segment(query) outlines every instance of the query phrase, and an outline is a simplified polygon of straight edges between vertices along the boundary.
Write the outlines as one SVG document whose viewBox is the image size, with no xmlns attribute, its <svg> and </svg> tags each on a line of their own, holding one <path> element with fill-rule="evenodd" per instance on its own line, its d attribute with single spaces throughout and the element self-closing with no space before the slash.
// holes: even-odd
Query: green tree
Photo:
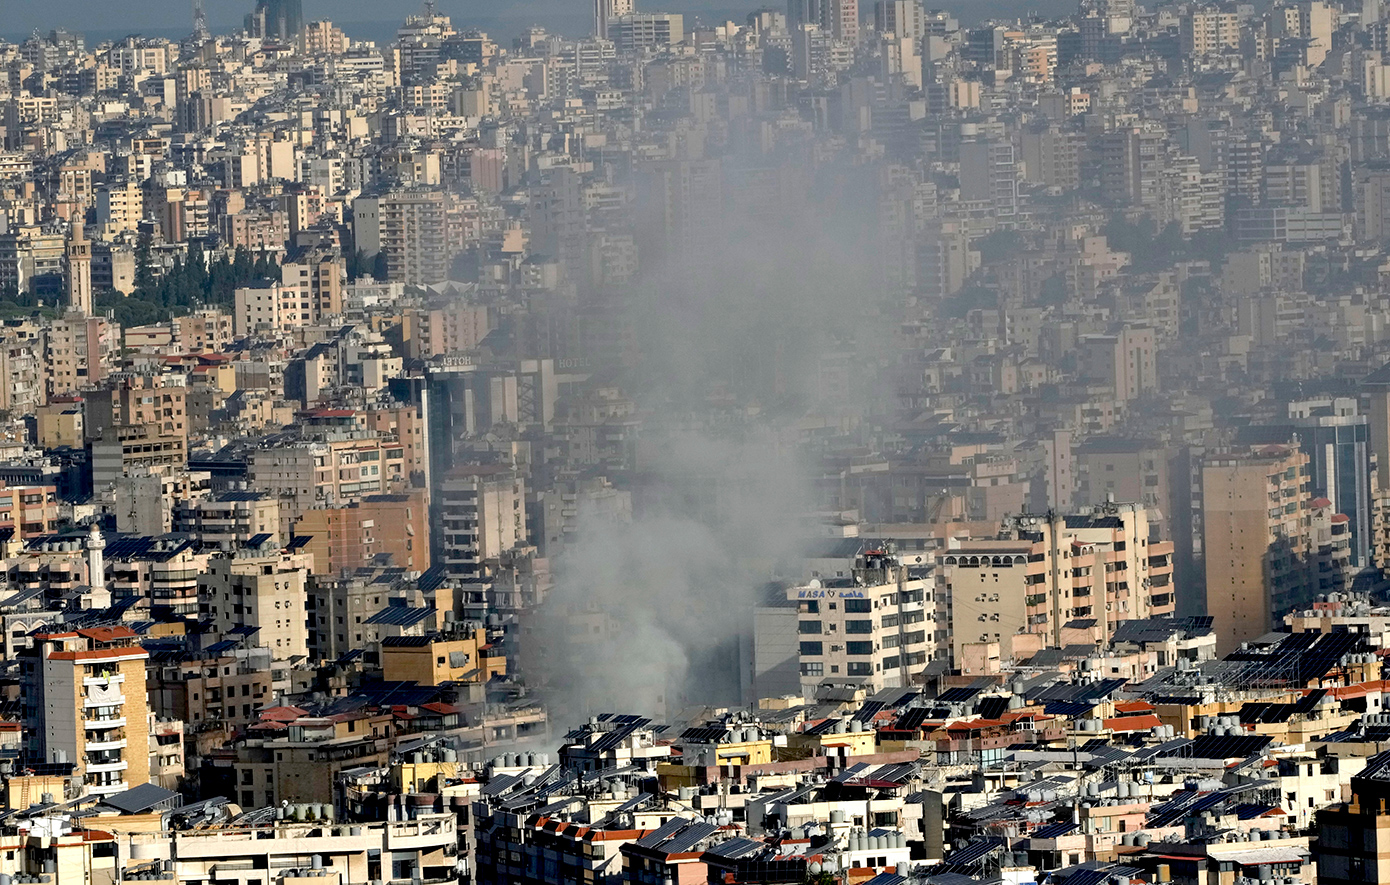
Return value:
<svg viewBox="0 0 1390 885">
<path fill-rule="evenodd" d="M 152 250 L 153 238 L 151 233 L 147 230 L 143 230 L 138 234 L 135 252 L 135 265 L 134 286 L 136 296 L 146 297 L 155 293 L 155 277 Z"/>
</svg>

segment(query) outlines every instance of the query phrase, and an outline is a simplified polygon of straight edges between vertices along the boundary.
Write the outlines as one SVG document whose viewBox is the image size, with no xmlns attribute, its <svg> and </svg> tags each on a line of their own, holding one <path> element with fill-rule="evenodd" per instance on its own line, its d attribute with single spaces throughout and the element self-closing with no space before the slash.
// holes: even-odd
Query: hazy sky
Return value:
<svg viewBox="0 0 1390 885">
<path fill-rule="evenodd" d="M 76 30 L 106 31 L 178 28 L 191 23 L 192 0 L 143 0 L 139 3 L 114 3 L 109 0 L 8 0 L 0 17 L 0 31 L 11 34 L 23 34 L 37 27 L 46 30 L 59 25 Z M 573 20 L 578 16 L 591 16 L 592 0 L 438 0 L 438 9 L 454 18 L 457 23 L 467 25 L 470 18 L 497 19 Z M 328 18 L 337 22 L 400 20 L 423 7 L 419 0 L 304 0 L 306 19 Z M 255 0 L 204 0 L 214 31 L 234 26 L 255 4 Z M 729 0 L 680 0 L 669 5 L 677 11 L 740 6 Z M 662 4 L 642 4 L 650 9 Z"/>
<path fill-rule="evenodd" d="M 22 37 L 36 28 L 46 31 L 59 26 L 108 38 L 115 32 L 183 33 L 191 28 L 192 0 L 142 0 L 138 3 L 103 0 L 0 0 L 0 36 Z M 456 25 L 491 28 L 493 38 L 508 44 L 527 24 L 539 24 L 570 36 L 592 21 L 592 0 L 437 0 L 438 9 L 453 18 Z M 423 6 L 420 0 L 304 0 L 306 19 L 329 19 L 347 26 L 350 35 L 362 39 L 384 39 L 390 31 L 354 29 L 352 23 L 398 22 Z M 1035 10 L 1046 15 L 1069 14 L 1076 9 L 1076 0 L 941 0 L 927 5 L 954 9 L 964 25 L 989 16 L 1011 17 Z M 639 0 L 639 9 L 682 12 L 717 11 L 738 15 L 763 5 L 783 8 L 785 0 Z M 238 26 L 256 0 L 204 0 L 214 31 L 224 32 Z M 866 10 L 873 4 L 861 0 L 861 8 Z"/>
</svg>

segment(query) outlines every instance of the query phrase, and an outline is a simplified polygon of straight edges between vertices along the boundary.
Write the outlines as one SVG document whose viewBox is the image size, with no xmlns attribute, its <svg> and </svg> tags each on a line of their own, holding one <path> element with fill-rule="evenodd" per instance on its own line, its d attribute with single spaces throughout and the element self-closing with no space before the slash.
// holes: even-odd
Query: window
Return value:
<svg viewBox="0 0 1390 885">
<path fill-rule="evenodd" d="M 820 635 L 822 632 L 822 622 L 818 620 L 812 621 L 808 620 L 799 621 L 799 633 L 806 635 Z"/>
<path fill-rule="evenodd" d="M 846 651 L 848 655 L 861 656 L 871 655 L 873 652 L 873 643 L 866 641 L 852 641 L 846 643 Z"/>
<path fill-rule="evenodd" d="M 848 613 L 866 613 L 872 610 L 871 600 L 865 599 L 847 599 L 845 602 L 845 611 Z"/>
<path fill-rule="evenodd" d="M 851 634 L 871 634 L 873 631 L 873 620 L 849 620 L 845 622 L 845 632 Z"/>
<path fill-rule="evenodd" d="M 804 641 L 800 643 L 800 655 L 804 657 L 809 656 L 819 656 L 823 655 L 823 643 L 818 641 L 812 642 Z"/>
<path fill-rule="evenodd" d="M 813 676 L 818 677 L 824 675 L 824 665 L 820 662 L 810 662 L 800 664 L 800 672 L 802 676 Z"/>
<path fill-rule="evenodd" d="M 873 669 L 871 662 L 850 662 L 847 666 L 847 675 L 856 676 L 865 676 L 872 675 Z"/>
</svg>

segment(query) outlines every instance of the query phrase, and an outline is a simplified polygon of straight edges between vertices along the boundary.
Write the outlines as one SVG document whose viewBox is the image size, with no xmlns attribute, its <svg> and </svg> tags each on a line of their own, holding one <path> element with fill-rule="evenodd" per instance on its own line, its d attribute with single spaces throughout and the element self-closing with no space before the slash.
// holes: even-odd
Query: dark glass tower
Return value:
<svg viewBox="0 0 1390 885">
<path fill-rule="evenodd" d="M 294 39 L 301 33 L 304 25 L 302 0 L 260 0 L 257 7 L 257 15 L 264 13 L 265 37 L 286 40 Z"/>
</svg>

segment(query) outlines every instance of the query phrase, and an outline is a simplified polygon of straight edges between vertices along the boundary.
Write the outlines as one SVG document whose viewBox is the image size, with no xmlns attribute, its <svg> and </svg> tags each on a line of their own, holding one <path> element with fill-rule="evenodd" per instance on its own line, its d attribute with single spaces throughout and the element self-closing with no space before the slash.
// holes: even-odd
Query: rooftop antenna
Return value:
<svg viewBox="0 0 1390 885">
<path fill-rule="evenodd" d="M 204 0 L 193 0 L 193 36 L 199 40 L 207 40 L 210 36 L 210 32 L 205 7 Z"/>
</svg>

